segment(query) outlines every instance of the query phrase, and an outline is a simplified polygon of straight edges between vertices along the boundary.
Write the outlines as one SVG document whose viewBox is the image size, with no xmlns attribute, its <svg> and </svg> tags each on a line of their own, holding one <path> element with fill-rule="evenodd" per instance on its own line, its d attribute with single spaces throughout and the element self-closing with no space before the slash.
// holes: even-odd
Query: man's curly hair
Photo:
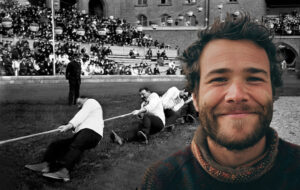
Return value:
<svg viewBox="0 0 300 190">
<path fill-rule="evenodd" d="M 215 21 L 213 25 L 205 30 L 199 31 L 197 40 L 187 48 L 179 58 L 183 62 L 183 66 L 184 72 L 186 76 L 187 81 L 187 85 L 186 87 L 188 91 L 193 92 L 197 95 L 198 93 L 200 81 L 200 67 L 199 58 L 205 46 L 210 42 L 217 39 L 240 40 L 247 40 L 251 41 L 266 51 L 270 64 L 270 70 L 271 80 L 273 95 L 275 95 L 275 88 L 282 86 L 281 71 L 280 64 L 276 56 L 276 47 L 272 41 L 273 37 L 268 29 L 264 26 L 255 21 L 251 20 L 250 15 L 242 13 L 240 17 L 234 17 L 228 13 L 225 20 L 223 23 L 219 19 Z"/>
</svg>

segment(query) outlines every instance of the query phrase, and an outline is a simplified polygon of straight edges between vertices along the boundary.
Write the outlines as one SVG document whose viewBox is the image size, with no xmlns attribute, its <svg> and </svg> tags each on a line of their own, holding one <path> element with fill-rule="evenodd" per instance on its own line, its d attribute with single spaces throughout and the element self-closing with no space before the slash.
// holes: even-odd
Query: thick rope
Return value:
<svg viewBox="0 0 300 190">
<path fill-rule="evenodd" d="M 131 113 L 127 113 L 129 114 L 125 114 L 113 117 L 105 119 L 104 120 L 104 121 L 108 121 L 113 120 L 118 118 L 125 117 L 133 114 Z"/>
<path fill-rule="evenodd" d="M 43 132 L 38 133 L 25 136 L 15 138 L 6 140 L 0 141 L 0 145 L 10 142 L 18 141 L 21 140 L 33 137 L 52 133 L 57 132 L 60 130 L 58 129 L 53 129 L 55 130 L 51 130 Z M 127 113 L 129 114 L 125 114 L 109 118 L 102 120 L 104 121 L 108 121 L 124 117 L 131 115 L 133 114 L 131 113 Z"/>
<path fill-rule="evenodd" d="M 55 129 L 53 130 L 47 131 L 34 134 L 29 135 L 16 138 L 6 140 L 2 141 L 0 141 L 0 145 L 10 142 L 12 142 L 24 139 L 33 137 L 46 134 L 53 133 L 59 131 L 59 129 Z"/>
</svg>

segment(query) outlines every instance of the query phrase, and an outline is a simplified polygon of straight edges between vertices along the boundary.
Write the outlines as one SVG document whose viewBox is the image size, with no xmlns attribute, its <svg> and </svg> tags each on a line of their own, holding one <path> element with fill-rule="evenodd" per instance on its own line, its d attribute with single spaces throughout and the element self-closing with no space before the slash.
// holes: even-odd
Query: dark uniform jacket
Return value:
<svg viewBox="0 0 300 190">
<path fill-rule="evenodd" d="M 74 81 L 78 82 L 79 81 L 80 83 L 81 77 L 81 64 L 79 62 L 72 60 L 74 61 L 72 61 L 67 65 L 66 72 L 66 79 L 70 80 L 69 81 L 69 82 Z"/>
</svg>

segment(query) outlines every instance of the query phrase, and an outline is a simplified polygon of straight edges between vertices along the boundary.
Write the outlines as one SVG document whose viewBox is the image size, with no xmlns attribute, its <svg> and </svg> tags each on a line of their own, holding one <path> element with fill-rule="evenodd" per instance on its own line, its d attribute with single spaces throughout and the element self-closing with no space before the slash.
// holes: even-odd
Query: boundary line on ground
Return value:
<svg viewBox="0 0 300 190">
<path fill-rule="evenodd" d="M 186 80 L 184 75 L 141 75 L 137 76 L 127 75 L 102 75 L 100 76 L 94 75 L 92 76 L 82 76 L 81 80 L 83 84 L 84 83 L 88 83 L 109 82 L 148 82 L 154 81 L 152 82 L 159 81 L 182 81 Z M 1 76 L 0 79 L 0 85 L 15 84 L 30 84 L 34 83 L 39 84 L 43 83 L 47 84 L 58 83 L 68 83 L 68 82 L 63 75 L 58 76 L 6 76 Z"/>
</svg>

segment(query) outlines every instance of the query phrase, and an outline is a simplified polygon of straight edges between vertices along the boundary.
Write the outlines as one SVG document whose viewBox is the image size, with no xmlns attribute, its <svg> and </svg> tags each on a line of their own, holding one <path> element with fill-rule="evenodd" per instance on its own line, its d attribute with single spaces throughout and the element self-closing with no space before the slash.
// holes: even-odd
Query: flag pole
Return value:
<svg viewBox="0 0 300 190">
<path fill-rule="evenodd" d="M 52 43 L 53 49 L 53 74 L 55 77 L 56 73 L 56 67 L 55 62 L 56 64 L 55 49 L 55 22 L 54 17 L 55 13 L 54 10 L 55 12 L 54 7 L 54 0 L 51 0 L 52 18 L 52 39 L 53 45 Z"/>
</svg>

